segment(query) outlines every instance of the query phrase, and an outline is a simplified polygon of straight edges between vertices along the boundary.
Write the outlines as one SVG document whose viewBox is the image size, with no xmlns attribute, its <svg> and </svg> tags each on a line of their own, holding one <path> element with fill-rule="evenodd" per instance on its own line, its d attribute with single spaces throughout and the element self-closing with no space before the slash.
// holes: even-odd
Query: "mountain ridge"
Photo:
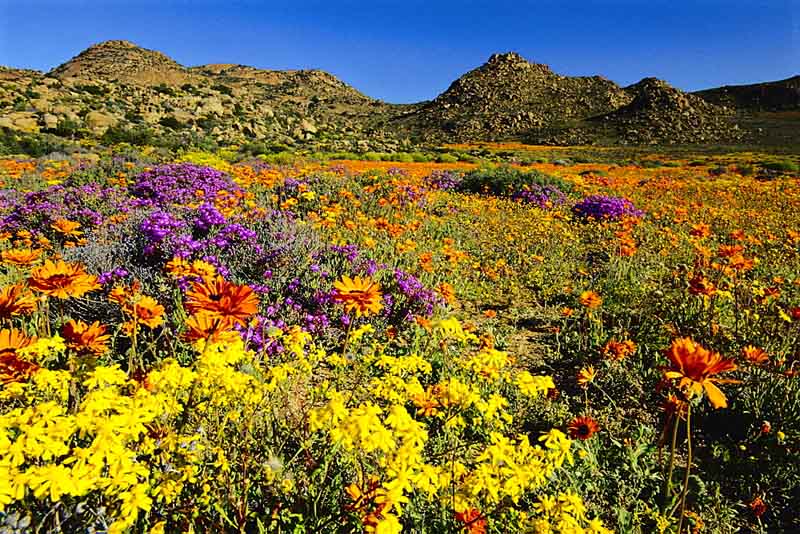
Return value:
<svg viewBox="0 0 800 534">
<path fill-rule="evenodd" d="M 108 138 L 107 131 L 146 129 L 156 135 L 172 134 L 209 136 L 221 142 L 244 142 L 251 140 L 351 150 L 392 150 L 413 144 L 453 141 L 512 140 L 542 143 L 575 144 L 594 143 L 627 144 L 736 142 L 746 135 L 737 124 L 737 111 L 750 111 L 747 98 L 724 96 L 743 89 L 717 88 L 689 94 L 650 77 L 625 88 L 602 76 L 567 76 L 555 73 L 548 65 L 530 62 L 515 52 L 492 54 L 486 62 L 462 75 L 432 100 L 411 104 L 390 104 L 366 95 L 333 75 L 320 69 L 272 70 L 237 64 L 219 63 L 186 67 L 164 54 L 122 39 L 96 43 L 47 72 L 0 67 L 0 126 L 6 130 Z M 782 81 L 759 84 L 775 92 Z"/>
</svg>

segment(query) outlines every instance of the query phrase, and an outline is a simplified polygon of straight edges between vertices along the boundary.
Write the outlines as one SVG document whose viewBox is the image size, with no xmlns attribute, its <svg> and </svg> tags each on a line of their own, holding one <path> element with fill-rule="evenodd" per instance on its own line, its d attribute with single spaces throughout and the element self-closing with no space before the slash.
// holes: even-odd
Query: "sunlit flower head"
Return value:
<svg viewBox="0 0 800 534">
<path fill-rule="evenodd" d="M 11 249 L 0 252 L 0 257 L 5 264 L 18 266 L 19 267 L 31 265 L 39 260 L 42 254 L 42 249 L 28 249 Z"/>
<path fill-rule="evenodd" d="M 570 437 L 574 439 L 587 440 L 600 430 L 599 424 L 592 418 L 588 416 L 581 416 L 572 420 L 568 426 L 568 433 Z"/>
<path fill-rule="evenodd" d="M 383 307 L 380 290 L 380 285 L 367 277 L 363 278 L 357 276 L 352 279 L 347 276 L 343 276 L 342 279 L 334 284 L 335 289 L 334 300 L 344 303 L 345 310 L 349 313 L 355 313 L 358 317 L 371 315 L 379 313 Z"/>
<path fill-rule="evenodd" d="M 59 233 L 65 236 L 79 237 L 83 233 L 77 229 L 81 227 L 80 223 L 61 218 L 62 219 L 58 219 L 51 224 L 51 227 Z"/>
<path fill-rule="evenodd" d="M 192 288 L 186 293 L 186 308 L 193 313 L 204 311 L 218 317 L 238 323 L 243 326 L 247 326 L 247 319 L 258 311 L 259 300 L 252 288 L 246 285 L 237 285 L 229 282 L 219 275 L 192 284 Z"/>
<path fill-rule="evenodd" d="M 238 333 L 232 330 L 235 323 L 232 318 L 204 311 L 200 311 L 188 317 L 185 323 L 186 330 L 183 335 L 184 339 L 190 342 L 201 340 L 201 339 L 213 342 L 221 341 L 231 336 L 238 336 Z"/>
<path fill-rule="evenodd" d="M 35 311 L 37 304 L 37 298 L 21 284 L 15 284 L 15 285 L 3 287 L 0 291 L 0 319 L 9 319 L 15 316 L 27 315 Z"/>
<path fill-rule="evenodd" d="M 31 288 L 53 298 L 67 299 L 81 297 L 86 293 L 100 288 L 97 277 L 86 273 L 82 265 L 74 263 L 69 263 L 59 260 L 55 263 L 47 259 L 44 265 L 33 269 L 28 281 Z"/>
<path fill-rule="evenodd" d="M 0 383 L 5 384 L 16 382 L 26 381 L 38 368 L 36 364 L 23 359 L 17 354 L 17 350 L 30 346 L 37 339 L 28 337 L 25 333 L 16 329 L 4 329 L 0 331 Z"/>
<path fill-rule="evenodd" d="M 62 328 L 62 334 L 66 343 L 67 347 L 81 354 L 91 354 L 97 356 L 101 355 L 109 350 L 108 343 L 110 337 L 106 332 L 106 327 L 97 321 L 90 324 L 80 320 L 69 320 Z"/>
<path fill-rule="evenodd" d="M 742 348 L 742 354 L 745 360 L 751 363 L 756 365 L 765 363 L 769 361 L 769 355 L 762 349 L 749 345 Z"/>
<path fill-rule="evenodd" d="M 588 366 L 580 369 L 577 375 L 577 381 L 580 386 L 584 387 L 588 387 L 589 383 L 593 382 L 596 377 L 597 373 L 593 366 Z"/>
<path fill-rule="evenodd" d="M 579 299 L 579 303 L 583 306 L 589 309 L 594 309 L 598 307 L 603 303 L 602 299 L 599 294 L 593 291 L 585 291 L 581 293 Z"/>
<path fill-rule="evenodd" d="M 673 341 L 666 354 L 670 361 L 671 367 L 663 372 L 666 378 L 679 381 L 678 386 L 687 397 L 700 396 L 705 392 L 714 408 L 727 407 L 727 398 L 715 384 L 735 381 L 715 378 L 712 376 L 728 371 L 736 370 L 736 366 L 732 359 L 725 359 L 718 353 L 710 351 L 689 338 L 680 338 Z"/>
</svg>

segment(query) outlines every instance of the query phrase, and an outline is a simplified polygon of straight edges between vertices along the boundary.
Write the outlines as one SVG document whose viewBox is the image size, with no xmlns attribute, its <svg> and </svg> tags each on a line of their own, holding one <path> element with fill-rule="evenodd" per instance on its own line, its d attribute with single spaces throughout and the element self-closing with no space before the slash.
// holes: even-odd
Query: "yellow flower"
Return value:
<svg viewBox="0 0 800 534">
<path fill-rule="evenodd" d="M 585 388 L 588 387 L 589 383 L 593 382 L 596 377 L 597 373 L 593 366 L 587 366 L 579 370 L 577 377 L 577 381 L 579 385 Z"/>
</svg>

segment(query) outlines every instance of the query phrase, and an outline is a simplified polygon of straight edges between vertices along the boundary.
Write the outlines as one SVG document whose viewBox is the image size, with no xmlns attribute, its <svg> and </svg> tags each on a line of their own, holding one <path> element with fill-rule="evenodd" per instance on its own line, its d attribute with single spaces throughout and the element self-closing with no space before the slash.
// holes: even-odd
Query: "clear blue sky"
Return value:
<svg viewBox="0 0 800 534">
<path fill-rule="evenodd" d="M 532 61 L 550 64 L 555 72 L 570 75 L 601 74 L 625 86 L 647 76 L 657 76 L 684 90 L 779 79 L 800 74 L 800 0 L 501 0 L 491 1 L 449 0 L 277 1 L 83 0 L 0 0 L 0 65 L 50 70 L 93 43 L 109 39 L 126 39 L 145 47 L 162 51 L 184 65 L 212 63 L 238 63 L 273 69 L 316 68 L 327 70 L 368 95 L 392 102 L 411 102 L 433 98 L 461 74 L 483 63 L 493 51 L 516 51 Z"/>
</svg>

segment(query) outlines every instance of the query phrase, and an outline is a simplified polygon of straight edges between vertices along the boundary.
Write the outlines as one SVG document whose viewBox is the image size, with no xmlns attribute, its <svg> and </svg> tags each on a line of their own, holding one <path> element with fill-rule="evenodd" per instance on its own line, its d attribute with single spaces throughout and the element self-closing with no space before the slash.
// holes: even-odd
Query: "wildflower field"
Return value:
<svg viewBox="0 0 800 534">
<path fill-rule="evenodd" d="M 318 156 L 274 162 L 238 157 L 236 152 L 168 154 L 124 148 L 53 158 L 8 157 L 0 161 L 0 384 L 0 532 L 269 532 L 668 533 L 799 532 L 800 519 L 800 179 L 787 157 L 745 152 L 710 155 L 638 153 L 634 158 L 498 144 L 450 147 L 474 154 L 453 163 L 371 161 Z"/>
</svg>

